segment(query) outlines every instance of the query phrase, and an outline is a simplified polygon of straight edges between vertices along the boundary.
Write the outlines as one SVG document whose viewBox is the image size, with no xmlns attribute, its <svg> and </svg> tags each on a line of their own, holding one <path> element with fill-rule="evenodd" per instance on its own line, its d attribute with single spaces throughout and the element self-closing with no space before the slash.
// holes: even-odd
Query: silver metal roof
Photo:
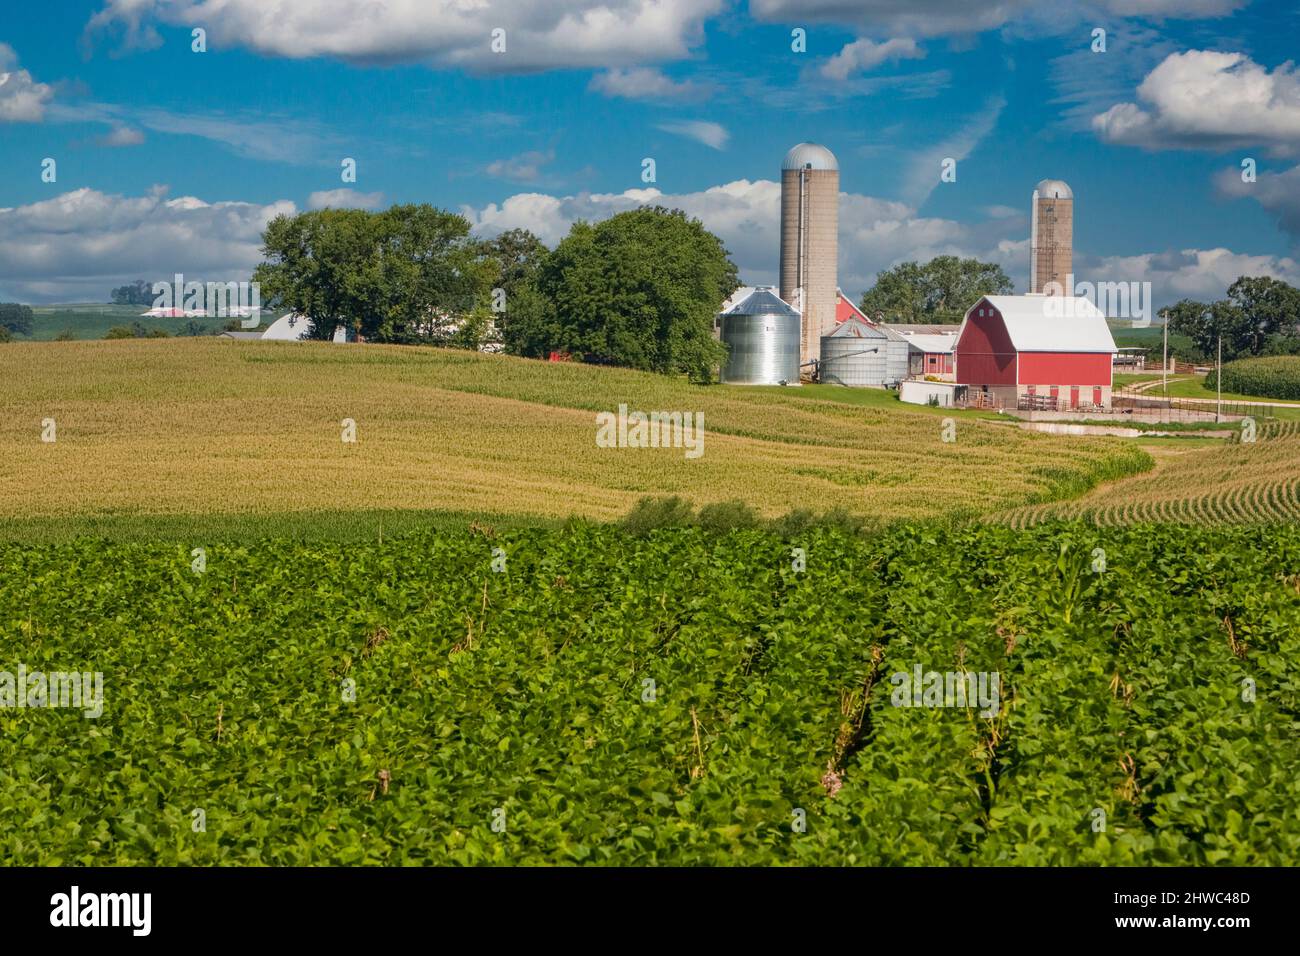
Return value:
<svg viewBox="0 0 1300 956">
<path fill-rule="evenodd" d="M 729 315 L 781 315 L 799 317 L 800 313 L 784 301 L 771 289 L 767 287 L 758 287 L 755 291 L 724 314 Z"/>
<path fill-rule="evenodd" d="M 796 170 L 808 167 L 814 170 L 838 170 L 838 163 L 833 153 L 825 147 L 815 143 L 806 142 L 796 145 L 786 155 L 782 165 L 782 170 Z"/>
<path fill-rule="evenodd" d="M 1063 181 L 1055 179 L 1044 179 L 1038 183 L 1035 188 L 1040 198 L 1065 199 L 1072 199 L 1073 195 L 1070 187 Z"/>
</svg>

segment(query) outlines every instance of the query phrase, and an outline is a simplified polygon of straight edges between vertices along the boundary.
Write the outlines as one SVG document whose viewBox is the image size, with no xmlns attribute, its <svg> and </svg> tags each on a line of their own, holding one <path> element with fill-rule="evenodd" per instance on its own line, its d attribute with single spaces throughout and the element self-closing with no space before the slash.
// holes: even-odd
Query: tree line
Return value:
<svg viewBox="0 0 1300 956">
<path fill-rule="evenodd" d="M 1206 360 L 1216 359 L 1221 341 L 1223 361 L 1265 355 L 1300 355 L 1300 291 L 1287 283 L 1270 277 L 1239 277 L 1228 289 L 1226 298 L 1207 303 L 1186 299 L 1161 310 L 1159 314 L 1168 324 L 1170 332 L 1185 334 Z"/>
<path fill-rule="evenodd" d="M 510 230 L 488 240 L 475 239 L 467 218 L 426 205 L 400 205 L 381 212 L 328 209 L 275 218 L 264 232 L 263 263 L 253 272 L 265 303 L 310 317 L 312 338 L 327 339 L 343 324 L 367 341 L 386 343 L 434 343 L 473 348 L 495 342 L 511 354 L 541 358 L 558 351 L 587 362 L 708 378 L 725 353 L 712 334 L 717 307 L 738 285 L 738 271 L 720 240 L 682 212 L 655 206 L 620 213 L 597 224 L 578 221 L 553 250 L 525 229 Z"/>
</svg>

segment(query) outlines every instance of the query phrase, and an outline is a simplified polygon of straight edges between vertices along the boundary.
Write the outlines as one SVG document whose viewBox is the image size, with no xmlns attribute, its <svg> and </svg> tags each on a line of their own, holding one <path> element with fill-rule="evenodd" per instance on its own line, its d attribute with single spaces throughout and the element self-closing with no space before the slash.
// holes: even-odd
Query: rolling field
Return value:
<svg viewBox="0 0 1300 956">
<path fill-rule="evenodd" d="M 1217 443 L 1208 447 L 1162 449 L 1155 470 L 1104 485 L 1077 499 L 1018 508 L 992 517 L 990 521 L 1021 527 L 1052 520 L 1083 520 L 1096 525 L 1122 525 L 1144 523 L 1169 523 L 1206 526 L 1300 521 L 1300 421 L 1285 421 L 1261 425 L 1255 443 Z"/>
<path fill-rule="evenodd" d="M 884 404 L 845 404 L 823 390 L 708 388 L 644 373 L 432 349 L 185 339 L 22 344 L 0 347 L 0 520 L 11 539 L 80 533 L 183 535 L 234 520 L 255 535 L 260 518 L 274 534 L 315 530 L 320 514 L 374 531 L 387 514 L 400 527 L 419 526 L 418 513 L 520 517 L 527 521 L 618 517 L 645 494 L 679 494 L 698 504 L 741 498 L 769 517 L 800 508 L 843 508 L 876 520 L 974 515 L 1083 492 L 1097 483 L 1149 468 L 1150 456 L 1123 441 L 1034 435 L 956 412 L 956 441 L 943 441 L 943 411 L 900 405 L 882 392 L 871 398 Z M 704 454 L 692 460 L 682 448 L 599 448 L 594 413 L 615 411 L 622 402 L 632 410 L 698 412 L 704 415 Z M 356 443 L 342 442 L 342 420 L 356 422 Z M 55 442 L 41 441 L 44 420 L 55 420 Z"/>
<path fill-rule="evenodd" d="M 818 530 L 788 540 L 762 532 L 657 531 L 643 538 L 581 524 L 567 529 L 423 534 L 355 544 L 272 542 L 209 549 L 201 572 L 183 544 L 0 545 L 1 671 L 99 673 L 100 693 L 57 707 L 0 710 L 0 856 L 12 865 L 365 864 L 1292 865 L 1300 854 L 1296 662 L 1300 649 L 1300 531 L 1295 529 L 894 528 L 869 540 Z M 914 672 L 979 675 L 979 700 L 899 688 Z M 802 571 L 790 558 L 794 545 L 807 553 Z"/>
</svg>

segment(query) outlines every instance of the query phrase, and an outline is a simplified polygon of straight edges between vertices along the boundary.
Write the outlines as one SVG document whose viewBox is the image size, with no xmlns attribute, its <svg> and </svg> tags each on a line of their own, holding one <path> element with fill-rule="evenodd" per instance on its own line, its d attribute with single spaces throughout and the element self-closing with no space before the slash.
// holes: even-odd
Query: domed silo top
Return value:
<svg viewBox="0 0 1300 956">
<path fill-rule="evenodd" d="M 1045 179 L 1037 184 L 1036 191 L 1041 199 L 1072 199 L 1073 195 L 1069 186 L 1063 181 L 1055 179 Z"/>
<path fill-rule="evenodd" d="M 761 287 L 756 289 L 753 293 L 724 314 L 729 315 L 780 315 L 798 318 L 801 314 L 779 297 L 775 292 L 768 288 Z"/>
<path fill-rule="evenodd" d="M 838 163 L 833 153 L 828 149 L 820 144 L 805 142 L 797 145 L 788 152 L 782 164 L 782 171 L 810 168 L 814 170 L 821 170 L 838 171 Z"/>
</svg>

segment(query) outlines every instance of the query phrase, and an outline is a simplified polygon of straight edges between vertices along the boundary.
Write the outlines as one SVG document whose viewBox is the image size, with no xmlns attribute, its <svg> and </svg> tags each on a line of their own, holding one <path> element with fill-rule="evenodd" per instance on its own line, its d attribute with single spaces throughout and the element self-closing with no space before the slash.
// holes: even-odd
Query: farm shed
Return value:
<svg viewBox="0 0 1300 956">
<path fill-rule="evenodd" d="M 1024 295 L 1020 296 L 984 296 L 967 311 L 956 340 L 954 381 L 971 387 L 967 397 L 1003 407 L 1061 409 L 1111 407 L 1112 359 L 1117 350 L 1104 315 L 1087 297 Z"/>
<path fill-rule="evenodd" d="M 900 383 L 899 394 L 900 400 L 907 403 L 945 407 L 952 407 L 964 401 L 967 387 L 950 382 L 939 382 L 920 380 L 908 380 Z"/>
<path fill-rule="evenodd" d="M 947 380 L 952 380 L 954 369 L 954 348 L 959 325 L 927 324 L 889 324 L 885 327 L 903 336 L 910 345 L 910 353 L 908 374 L 913 377 L 935 376 Z"/>
</svg>

